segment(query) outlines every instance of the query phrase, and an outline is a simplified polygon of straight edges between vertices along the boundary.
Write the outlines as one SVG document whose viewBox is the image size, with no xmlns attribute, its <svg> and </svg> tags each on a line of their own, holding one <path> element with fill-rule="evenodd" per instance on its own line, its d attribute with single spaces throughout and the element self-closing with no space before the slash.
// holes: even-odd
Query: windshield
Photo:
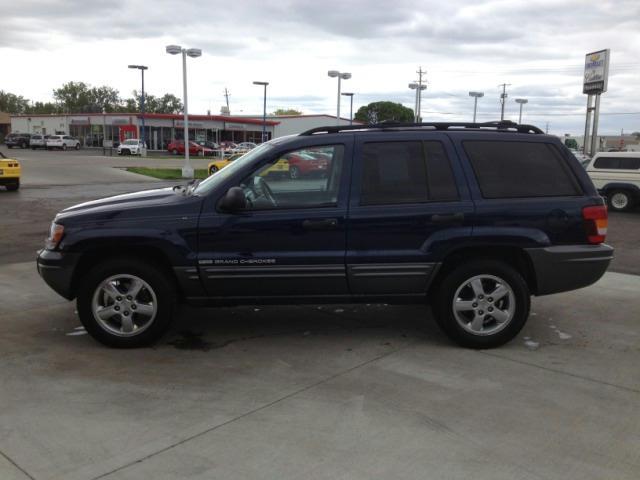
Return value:
<svg viewBox="0 0 640 480">
<path fill-rule="evenodd" d="M 246 165 L 250 163 L 270 150 L 273 149 L 273 145 L 268 143 L 264 143 L 238 158 L 228 165 L 201 182 L 194 191 L 194 194 L 199 195 L 204 195 L 211 191 L 217 186 L 223 183 Z"/>
</svg>

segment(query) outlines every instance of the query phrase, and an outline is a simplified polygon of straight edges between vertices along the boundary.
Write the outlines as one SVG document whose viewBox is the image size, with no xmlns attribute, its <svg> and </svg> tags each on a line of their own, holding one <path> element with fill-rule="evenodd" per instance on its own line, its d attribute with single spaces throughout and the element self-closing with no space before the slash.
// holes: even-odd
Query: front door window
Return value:
<svg viewBox="0 0 640 480">
<path fill-rule="evenodd" d="M 328 146 L 313 147 L 297 150 L 281 155 L 268 164 L 263 166 L 246 178 L 240 185 L 244 190 L 247 203 L 247 210 L 294 209 L 299 208 L 331 207 L 337 205 L 340 178 L 344 156 L 344 148 L 341 144 Z"/>
</svg>

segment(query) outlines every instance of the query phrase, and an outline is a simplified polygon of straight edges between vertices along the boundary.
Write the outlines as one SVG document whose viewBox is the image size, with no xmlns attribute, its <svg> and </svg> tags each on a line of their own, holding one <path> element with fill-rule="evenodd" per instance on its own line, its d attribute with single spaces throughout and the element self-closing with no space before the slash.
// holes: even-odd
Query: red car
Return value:
<svg viewBox="0 0 640 480">
<path fill-rule="evenodd" d="M 290 178 L 295 179 L 299 178 L 304 175 L 323 175 L 327 173 L 330 164 L 331 156 L 319 151 L 311 150 L 306 150 L 304 151 L 298 151 L 294 153 L 285 155 L 283 158 L 289 161 L 289 174 Z"/>
<path fill-rule="evenodd" d="M 189 144 L 189 154 L 192 155 L 207 156 L 211 156 L 215 154 L 215 151 L 211 149 L 198 144 L 196 142 L 190 141 Z M 183 154 L 185 153 L 184 141 L 180 140 L 175 140 L 168 144 L 167 150 L 174 155 Z"/>
</svg>

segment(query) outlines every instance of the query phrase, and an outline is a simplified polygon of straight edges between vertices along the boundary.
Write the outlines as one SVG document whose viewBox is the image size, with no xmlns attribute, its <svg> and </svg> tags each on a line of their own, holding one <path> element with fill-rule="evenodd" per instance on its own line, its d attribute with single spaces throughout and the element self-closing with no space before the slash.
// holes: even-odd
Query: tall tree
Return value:
<svg viewBox="0 0 640 480">
<path fill-rule="evenodd" d="M 90 102 L 89 107 L 91 112 L 102 112 L 103 110 L 107 112 L 113 112 L 117 110 L 121 103 L 118 90 L 107 86 L 102 86 L 100 87 L 92 87 L 89 91 L 89 98 Z"/>
<path fill-rule="evenodd" d="M 8 113 L 17 114 L 25 113 L 28 107 L 29 100 L 21 96 L 16 95 L 12 93 L 0 90 L 0 111 Z"/>
<path fill-rule="evenodd" d="M 271 113 L 271 115 L 290 116 L 297 116 L 302 115 L 302 111 L 290 108 L 291 109 L 284 109 L 280 108 Z"/>
<path fill-rule="evenodd" d="M 150 113 L 158 113 L 175 114 L 183 112 L 183 104 L 180 99 L 172 94 L 164 94 L 161 98 L 145 93 L 145 112 Z M 133 98 L 125 99 L 125 110 L 131 112 L 136 112 L 141 111 L 141 107 L 140 103 L 141 97 L 140 92 L 133 90 Z"/>
<path fill-rule="evenodd" d="M 360 107 L 356 113 L 353 119 L 363 122 L 371 124 L 387 121 L 408 122 L 412 122 L 414 119 L 414 113 L 412 109 L 406 107 L 401 104 L 388 101 L 381 101 L 371 103 L 365 106 Z"/>
<path fill-rule="evenodd" d="M 75 82 L 71 81 L 62 85 L 59 89 L 54 89 L 53 94 L 54 98 L 60 103 L 64 111 L 70 113 L 77 113 L 87 111 L 91 102 L 90 86 L 83 82 Z"/>
</svg>

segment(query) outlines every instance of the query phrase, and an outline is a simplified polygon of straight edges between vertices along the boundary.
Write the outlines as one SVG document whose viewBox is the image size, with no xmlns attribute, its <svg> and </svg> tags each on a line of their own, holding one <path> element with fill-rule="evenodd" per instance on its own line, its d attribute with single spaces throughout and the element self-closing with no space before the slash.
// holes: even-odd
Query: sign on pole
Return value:
<svg viewBox="0 0 640 480">
<path fill-rule="evenodd" d="M 590 53 L 585 56 L 585 65 L 583 87 L 583 94 L 599 94 L 607 91 L 610 51 L 609 49 L 599 51 Z"/>
</svg>

